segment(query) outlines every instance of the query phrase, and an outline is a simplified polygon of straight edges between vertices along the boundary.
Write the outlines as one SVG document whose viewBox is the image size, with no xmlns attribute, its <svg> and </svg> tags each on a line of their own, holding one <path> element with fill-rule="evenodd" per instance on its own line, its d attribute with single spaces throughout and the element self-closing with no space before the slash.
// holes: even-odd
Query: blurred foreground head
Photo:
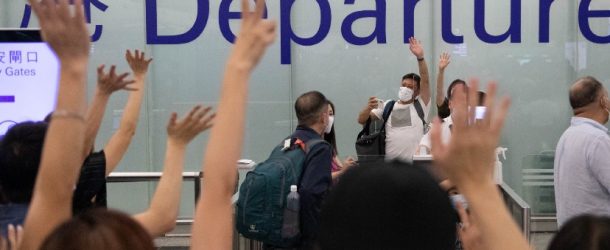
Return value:
<svg viewBox="0 0 610 250">
<path fill-rule="evenodd" d="M 329 249 L 453 249 L 456 239 L 456 228 L 457 216 L 450 203 L 447 193 L 440 188 L 438 184 L 426 170 L 407 163 L 397 162 L 384 162 L 377 166 L 357 167 L 345 173 L 340 181 L 327 198 L 321 214 L 321 229 L 318 236 L 320 249 L 324 250 Z"/>
<path fill-rule="evenodd" d="M 94 209 L 79 215 L 64 223 L 54 230 L 45 241 L 40 249 L 45 250 L 76 250 L 80 249 L 95 250 L 109 249 L 118 250 L 151 250 L 155 249 L 151 237 L 142 226 L 128 215 L 116 211 L 101 209 Z"/>
<path fill-rule="evenodd" d="M 590 215 L 581 215 L 570 220 L 565 224 L 563 226 L 550 243 L 549 250 L 595 250 L 610 249 L 610 218 Z"/>
</svg>

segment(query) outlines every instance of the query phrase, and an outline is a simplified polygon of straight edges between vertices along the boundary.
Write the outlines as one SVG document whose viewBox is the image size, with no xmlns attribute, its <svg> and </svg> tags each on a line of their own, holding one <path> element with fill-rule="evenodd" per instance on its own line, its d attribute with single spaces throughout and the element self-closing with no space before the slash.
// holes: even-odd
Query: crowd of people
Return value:
<svg viewBox="0 0 610 250">
<path fill-rule="evenodd" d="M 136 129 L 149 66 L 153 61 L 138 50 L 125 52 L 134 80 L 128 80 L 128 73 L 118 74 L 114 65 L 107 73 L 103 65 L 98 68 L 97 88 L 91 104 L 86 105 L 86 81 L 90 46 L 82 0 L 30 0 L 31 7 L 38 17 L 43 37 L 58 57 L 61 66 L 56 108 L 44 121 L 25 122 L 13 126 L 0 141 L 0 249 L 155 249 L 153 239 L 173 230 L 178 213 L 185 152 L 188 145 L 198 134 L 211 129 L 201 168 L 206 172 L 201 195 L 195 211 L 191 242 L 191 249 L 232 249 L 234 228 L 234 206 L 231 199 L 236 185 L 235 162 L 240 158 L 243 143 L 249 82 L 252 73 L 276 36 L 276 22 L 263 18 L 265 1 L 257 0 L 253 9 L 247 0 L 242 0 L 241 28 L 225 66 L 219 102 L 215 111 L 210 107 L 196 106 L 183 116 L 172 113 L 167 125 L 167 142 L 163 174 L 149 208 L 140 214 L 130 215 L 106 208 L 106 177 L 116 168 L 126 152 Z M 510 105 L 510 99 L 497 97 L 497 83 L 488 83 L 486 93 L 480 92 L 478 80 L 454 80 L 444 93 L 444 71 L 451 61 L 448 53 L 440 56 L 435 100 L 439 117 L 429 117 L 432 96 L 428 69 L 423 46 L 416 38 L 410 38 L 410 51 L 418 60 L 419 74 L 409 73 L 402 78 L 397 100 L 382 100 L 372 96 L 358 116 L 358 122 L 363 125 L 377 120 L 385 123 L 385 159 L 372 166 L 358 166 L 357 160 L 349 157 L 341 161 L 337 148 L 334 121 L 335 105 L 320 91 L 311 91 L 298 96 L 294 107 L 299 124 L 290 138 L 304 142 L 325 140 L 307 149 L 298 188 L 300 199 L 300 239 L 291 249 L 531 249 L 530 245 L 512 218 L 492 177 L 495 152 Z M 590 76 L 577 80 L 570 90 L 569 97 L 575 116 L 559 142 L 555 164 L 558 221 L 561 228 L 548 249 L 610 249 L 610 172 L 606 168 L 610 139 L 603 124 L 608 123 L 610 104 L 607 92 L 601 83 Z M 109 97 L 120 90 L 130 91 L 119 128 L 100 151 L 93 148 Z M 443 177 L 410 163 L 413 154 L 429 154 L 433 156 L 434 167 Z M 285 247 L 265 244 L 264 249 L 285 249 Z M 484 114 L 478 114 L 476 107 L 484 107 Z"/>
</svg>

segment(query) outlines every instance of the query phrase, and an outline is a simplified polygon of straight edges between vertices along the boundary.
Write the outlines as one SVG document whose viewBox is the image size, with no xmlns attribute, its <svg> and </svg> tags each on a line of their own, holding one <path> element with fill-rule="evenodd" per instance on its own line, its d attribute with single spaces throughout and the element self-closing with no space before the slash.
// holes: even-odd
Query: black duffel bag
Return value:
<svg viewBox="0 0 610 250">
<path fill-rule="evenodd" d="M 395 101 L 391 101 L 385 105 L 383 116 L 383 124 L 380 130 L 373 133 L 371 133 L 370 128 L 372 122 L 374 121 L 369 117 L 363 128 L 359 133 L 356 140 L 355 146 L 358 157 L 359 162 L 365 161 L 369 158 L 373 158 L 375 159 L 381 156 L 385 155 L 385 143 L 386 133 L 385 126 L 388 119 L 392 111 Z"/>
</svg>

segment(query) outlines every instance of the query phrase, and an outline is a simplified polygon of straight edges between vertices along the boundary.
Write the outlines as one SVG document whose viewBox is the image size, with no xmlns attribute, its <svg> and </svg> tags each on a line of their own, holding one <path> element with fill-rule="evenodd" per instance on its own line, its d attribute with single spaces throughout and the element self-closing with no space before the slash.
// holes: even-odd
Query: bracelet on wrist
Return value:
<svg viewBox="0 0 610 250">
<path fill-rule="evenodd" d="M 84 116 L 76 112 L 69 111 L 65 110 L 55 110 L 51 115 L 51 119 L 74 119 L 78 121 L 85 122 L 85 120 Z"/>
<path fill-rule="evenodd" d="M 417 61 L 424 61 L 424 57 L 420 58 L 417 58 Z"/>
</svg>

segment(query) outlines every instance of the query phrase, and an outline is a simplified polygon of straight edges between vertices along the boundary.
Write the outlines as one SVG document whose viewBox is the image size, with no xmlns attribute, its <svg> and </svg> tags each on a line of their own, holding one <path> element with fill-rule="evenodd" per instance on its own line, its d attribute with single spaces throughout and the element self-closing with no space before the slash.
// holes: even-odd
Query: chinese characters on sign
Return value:
<svg viewBox="0 0 610 250">
<path fill-rule="evenodd" d="M 8 50 L 8 49 L 4 51 L 0 51 L 0 77 L 32 77 L 37 75 L 36 69 L 35 67 L 38 63 L 38 51 L 18 50 L 19 49 Z"/>
<path fill-rule="evenodd" d="M 34 51 L 9 50 L 11 51 L 0 51 L 0 64 L 16 64 L 33 63 L 37 63 L 38 61 L 38 52 Z M 23 56 L 25 53 L 25 59 Z"/>
</svg>

